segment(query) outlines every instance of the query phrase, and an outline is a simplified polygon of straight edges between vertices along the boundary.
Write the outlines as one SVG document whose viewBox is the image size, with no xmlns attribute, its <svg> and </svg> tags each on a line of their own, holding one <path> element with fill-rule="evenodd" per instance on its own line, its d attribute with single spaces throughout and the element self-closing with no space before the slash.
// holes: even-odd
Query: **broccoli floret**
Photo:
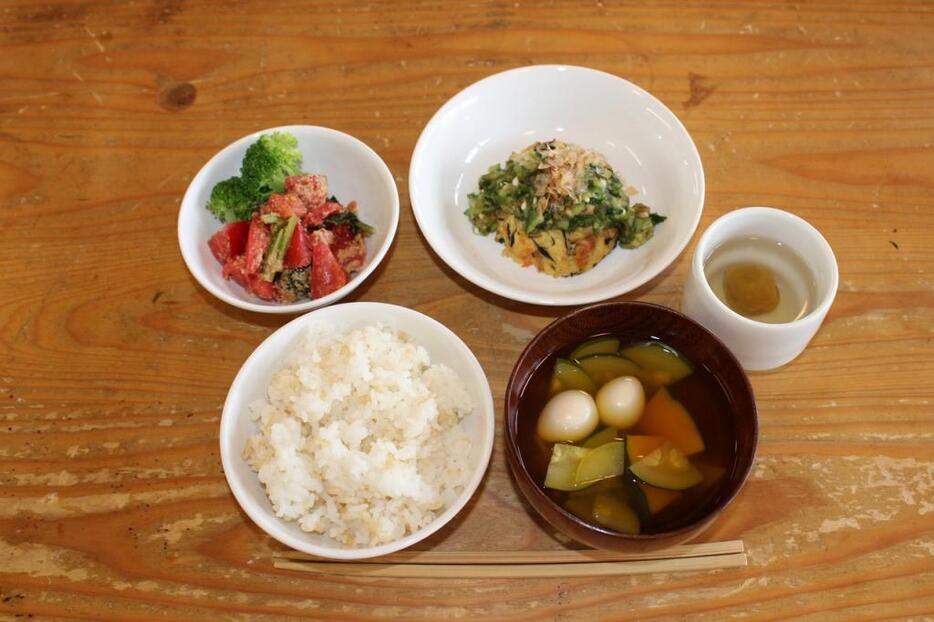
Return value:
<svg viewBox="0 0 934 622">
<path fill-rule="evenodd" d="M 297 147 L 297 139 L 289 133 L 278 133 L 264 134 L 248 148 L 241 165 L 241 176 L 230 178 L 215 185 L 207 206 L 220 220 L 226 223 L 249 219 L 254 211 L 269 198 L 270 193 L 284 191 L 284 177 L 300 173 L 302 157 Z"/>
<path fill-rule="evenodd" d="M 284 188 L 284 181 L 287 176 L 301 173 L 302 156 L 297 146 L 298 140 L 290 134 L 275 132 L 263 135 L 247 149 L 241 167 L 241 175 L 263 198 L 274 192 L 282 192 Z"/>
<path fill-rule="evenodd" d="M 215 185 L 212 191 L 207 207 L 221 221 L 227 223 L 249 219 L 257 204 L 255 194 L 246 182 L 241 177 L 232 177 Z"/>
</svg>

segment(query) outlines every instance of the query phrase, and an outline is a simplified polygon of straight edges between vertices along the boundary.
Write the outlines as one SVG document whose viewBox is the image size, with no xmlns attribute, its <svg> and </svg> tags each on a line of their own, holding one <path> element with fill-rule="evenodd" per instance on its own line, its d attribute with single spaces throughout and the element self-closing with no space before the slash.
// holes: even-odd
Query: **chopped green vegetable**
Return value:
<svg viewBox="0 0 934 622">
<path fill-rule="evenodd" d="M 298 218 L 293 215 L 286 221 L 274 226 L 271 238 L 271 242 L 266 252 L 263 263 L 262 278 L 267 281 L 272 282 L 276 274 L 283 269 L 283 260 L 296 227 L 298 223 Z"/>
<path fill-rule="evenodd" d="M 261 221 L 266 224 L 277 225 L 282 223 L 285 221 L 281 215 L 274 213 L 267 213 L 260 216 Z"/>
<path fill-rule="evenodd" d="M 478 192 L 468 194 L 468 207 L 465 212 L 477 233 L 484 235 L 495 232 L 499 222 L 508 216 L 514 216 L 526 234 L 557 229 L 568 232 L 586 228 L 598 233 L 610 228 L 617 230 L 619 246 L 636 248 L 652 237 L 654 227 L 666 218 L 654 213 L 642 203 L 631 205 L 622 181 L 602 155 L 561 141 L 552 140 L 536 143 L 517 153 L 513 153 L 505 163 L 492 166 L 479 180 Z"/>
<path fill-rule="evenodd" d="M 332 214 L 325 218 L 324 223 L 333 225 L 344 224 L 349 225 L 353 234 L 356 235 L 361 233 L 365 236 L 370 236 L 374 231 L 373 227 L 360 220 L 356 213 L 350 210 L 346 210 L 338 213 Z"/>
</svg>

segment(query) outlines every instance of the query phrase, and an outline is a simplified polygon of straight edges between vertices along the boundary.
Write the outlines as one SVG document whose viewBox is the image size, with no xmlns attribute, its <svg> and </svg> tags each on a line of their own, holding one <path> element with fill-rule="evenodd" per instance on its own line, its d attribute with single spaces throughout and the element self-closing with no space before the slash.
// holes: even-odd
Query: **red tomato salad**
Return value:
<svg viewBox="0 0 934 622">
<path fill-rule="evenodd" d="M 297 140 L 287 132 L 262 135 L 246 152 L 241 167 L 241 175 L 215 184 L 207 206 L 225 225 L 208 240 L 209 249 L 222 266 L 224 278 L 232 280 L 260 299 L 279 302 L 291 302 L 306 298 L 321 298 L 339 289 L 362 267 L 366 257 L 365 237 L 372 233 L 372 229 L 358 218 L 354 200 L 344 205 L 328 193 L 326 176 L 301 172 L 301 154 L 297 148 Z"/>
</svg>

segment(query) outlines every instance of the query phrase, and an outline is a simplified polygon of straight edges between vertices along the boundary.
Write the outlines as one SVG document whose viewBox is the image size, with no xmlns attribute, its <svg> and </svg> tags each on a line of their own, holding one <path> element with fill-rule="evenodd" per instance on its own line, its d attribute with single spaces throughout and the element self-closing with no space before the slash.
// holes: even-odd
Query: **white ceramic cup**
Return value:
<svg viewBox="0 0 934 622">
<path fill-rule="evenodd" d="M 696 247 L 682 299 L 682 311 L 718 336 L 730 348 L 746 370 L 767 370 L 786 364 L 798 356 L 814 336 L 832 304 L 838 285 L 838 268 L 831 246 L 816 228 L 794 214 L 768 207 L 748 207 L 729 212 L 712 223 L 702 235 Z M 716 248 L 728 240 L 753 236 L 766 238 L 782 243 L 797 253 L 813 271 L 816 283 L 816 304 L 808 314 L 794 321 L 775 324 L 752 320 L 733 311 L 714 294 L 705 275 L 704 265 Z"/>
</svg>

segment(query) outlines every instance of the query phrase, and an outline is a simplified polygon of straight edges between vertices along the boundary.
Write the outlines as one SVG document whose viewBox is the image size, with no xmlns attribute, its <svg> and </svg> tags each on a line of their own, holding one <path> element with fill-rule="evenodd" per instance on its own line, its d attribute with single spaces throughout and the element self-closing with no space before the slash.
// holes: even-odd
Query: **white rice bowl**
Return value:
<svg viewBox="0 0 934 622">
<path fill-rule="evenodd" d="M 255 524 L 281 543 L 308 554 L 337 559 L 357 559 L 380 556 L 408 547 L 435 533 L 463 509 L 482 481 L 493 447 L 495 411 L 487 377 L 475 356 L 455 334 L 434 319 L 408 308 L 381 303 L 355 302 L 319 309 L 295 319 L 273 332 L 246 360 L 229 389 L 220 424 L 221 459 L 228 484 L 239 505 Z M 359 329 L 366 342 L 365 347 L 349 334 Z M 400 407 L 414 399 L 415 408 Z M 396 339 L 409 342 L 399 349 Z M 342 362 L 331 364 L 334 355 Z"/>
<path fill-rule="evenodd" d="M 260 431 L 247 441 L 243 458 L 257 471 L 278 517 L 296 521 L 304 531 L 324 534 L 347 546 L 372 546 L 396 540 L 427 525 L 462 492 L 469 476 L 470 440 L 459 423 L 473 408 L 462 383 L 448 366 L 432 364 L 426 350 L 380 323 L 341 333 L 326 323 L 312 323 L 306 328 L 300 344 L 271 379 L 267 400 L 257 400 L 250 409 Z"/>
</svg>

